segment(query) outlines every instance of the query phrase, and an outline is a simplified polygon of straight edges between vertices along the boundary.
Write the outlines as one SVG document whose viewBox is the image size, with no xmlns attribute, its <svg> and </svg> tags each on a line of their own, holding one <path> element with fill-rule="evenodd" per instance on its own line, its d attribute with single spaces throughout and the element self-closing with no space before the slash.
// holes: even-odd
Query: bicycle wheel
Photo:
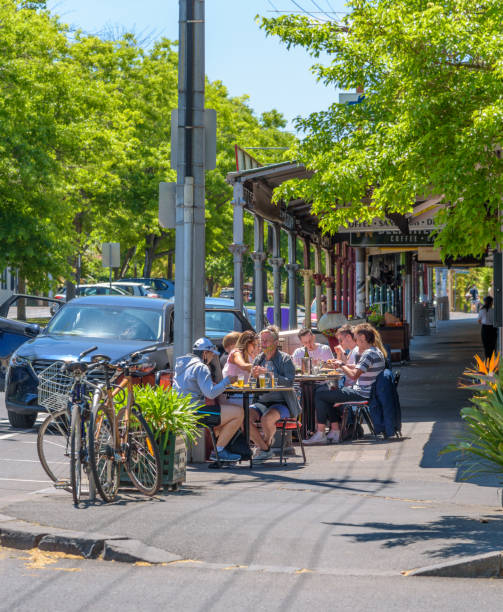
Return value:
<svg viewBox="0 0 503 612">
<path fill-rule="evenodd" d="M 150 496 L 154 495 L 159 489 L 161 485 L 162 469 L 159 450 L 152 433 L 144 418 L 139 410 L 132 408 L 129 418 L 127 437 L 124 432 L 126 425 L 124 419 L 127 410 L 123 407 L 118 415 L 121 440 L 126 442 L 126 456 L 125 469 L 134 486 L 141 492 Z"/>
<path fill-rule="evenodd" d="M 71 492 L 71 486 L 69 478 L 70 468 L 70 416 L 67 409 L 63 409 L 48 415 L 39 428 L 37 438 L 37 451 L 42 467 L 54 483 L 56 487 Z"/>
<path fill-rule="evenodd" d="M 70 477 L 71 487 L 74 504 L 78 505 L 80 501 L 82 489 L 82 422 L 80 410 L 78 405 L 74 405 L 72 408 L 71 431 L 70 460 Z"/>
<path fill-rule="evenodd" d="M 96 487 L 101 498 L 106 502 L 111 502 L 116 498 L 119 486 L 120 472 L 121 464 L 115 459 L 113 425 L 107 415 L 103 404 L 95 397 L 91 414 L 89 428 L 89 459 L 92 473 Z"/>
</svg>

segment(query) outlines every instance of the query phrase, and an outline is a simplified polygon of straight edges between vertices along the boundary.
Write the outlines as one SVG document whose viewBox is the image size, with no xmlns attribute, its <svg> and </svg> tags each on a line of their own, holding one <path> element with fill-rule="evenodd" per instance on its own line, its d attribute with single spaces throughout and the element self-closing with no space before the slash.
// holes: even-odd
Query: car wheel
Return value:
<svg viewBox="0 0 503 612">
<path fill-rule="evenodd" d="M 8 418 L 10 423 L 13 428 L 27 429 L 32 428 L 36 420 L 37 416 L 37 412 L 28 414 L 21 414 L 10 411 L 8 411 Z"/>
</svg>

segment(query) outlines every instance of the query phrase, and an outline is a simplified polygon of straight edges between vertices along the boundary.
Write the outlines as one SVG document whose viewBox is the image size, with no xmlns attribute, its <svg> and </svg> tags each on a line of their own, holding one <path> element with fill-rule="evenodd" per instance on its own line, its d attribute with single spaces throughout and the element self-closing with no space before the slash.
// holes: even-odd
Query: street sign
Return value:
<svg viewBox="0 0 503 612">
<path fill-rule="evenodd" d="M 159 185 L 159 205 L 158 218 L 160 226 L 166 229 L 175 229 L 176 223 L 176 183 L 161 182 Z"/>
<path fill-rule="evenodd" d="M 102 243 L 102 266 L 112 268 L 120 268 L 120 243 Z"/>
</svg>

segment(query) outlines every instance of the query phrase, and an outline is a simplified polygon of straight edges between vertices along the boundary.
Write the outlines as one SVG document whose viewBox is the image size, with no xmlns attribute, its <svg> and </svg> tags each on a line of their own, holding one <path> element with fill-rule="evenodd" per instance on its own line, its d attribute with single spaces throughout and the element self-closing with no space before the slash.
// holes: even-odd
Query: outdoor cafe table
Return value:
<svg viewBox="0 0 503 612">
<path fill-rule="evenodd" d="M 299 374 L 295 376 L 295 383 L 300 384 L 302 400 L 302 434 L 305 439 L 316 430 L 316 419 L 314 403 L 314 390 L 316 385 L 320 383 L 325 383 L 338 380 L 343 374 L 335 370 L 333 371 L 310 375 L 306 374 Z"/>
<path fill-rule="evenodd" d="M 250 445 L 249 428 L 249 417 L 250 395 L 262 395 L 269 392 L 286 391 L 294 391 L 294 387 L 282 387 L 278 386 L 272 387 L 252 387 L 248 385 L 241 387 L 231 385 L 224 390 L 224 393 L 229 396 L 236 395 L 243 395 L 244 426 L 244 433 L 247 444 Z M 253 460 L 250 455 L 250 468 L 253 468 Z"/>
</svg>

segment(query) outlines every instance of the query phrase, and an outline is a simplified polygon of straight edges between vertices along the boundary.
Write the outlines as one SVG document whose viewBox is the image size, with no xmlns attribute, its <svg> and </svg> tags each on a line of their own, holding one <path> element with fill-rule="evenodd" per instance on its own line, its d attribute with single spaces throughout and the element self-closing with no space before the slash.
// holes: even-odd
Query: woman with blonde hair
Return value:
<svg viewBox="0 0 503 612">
<path fill-rule="evenodd" d="M 357 327 L 360 329 L 364 329 L 364 328 L 372 330 L 374 333 L 375 340 L 374 341 L 374 345 L 377 349 L 381 351 L 385 359 L 389 358 L 388 352 L 384 346 L 381 335 L 377 329 L 369 323 L 365 322 L 358 325 Z"/>
</svg>

